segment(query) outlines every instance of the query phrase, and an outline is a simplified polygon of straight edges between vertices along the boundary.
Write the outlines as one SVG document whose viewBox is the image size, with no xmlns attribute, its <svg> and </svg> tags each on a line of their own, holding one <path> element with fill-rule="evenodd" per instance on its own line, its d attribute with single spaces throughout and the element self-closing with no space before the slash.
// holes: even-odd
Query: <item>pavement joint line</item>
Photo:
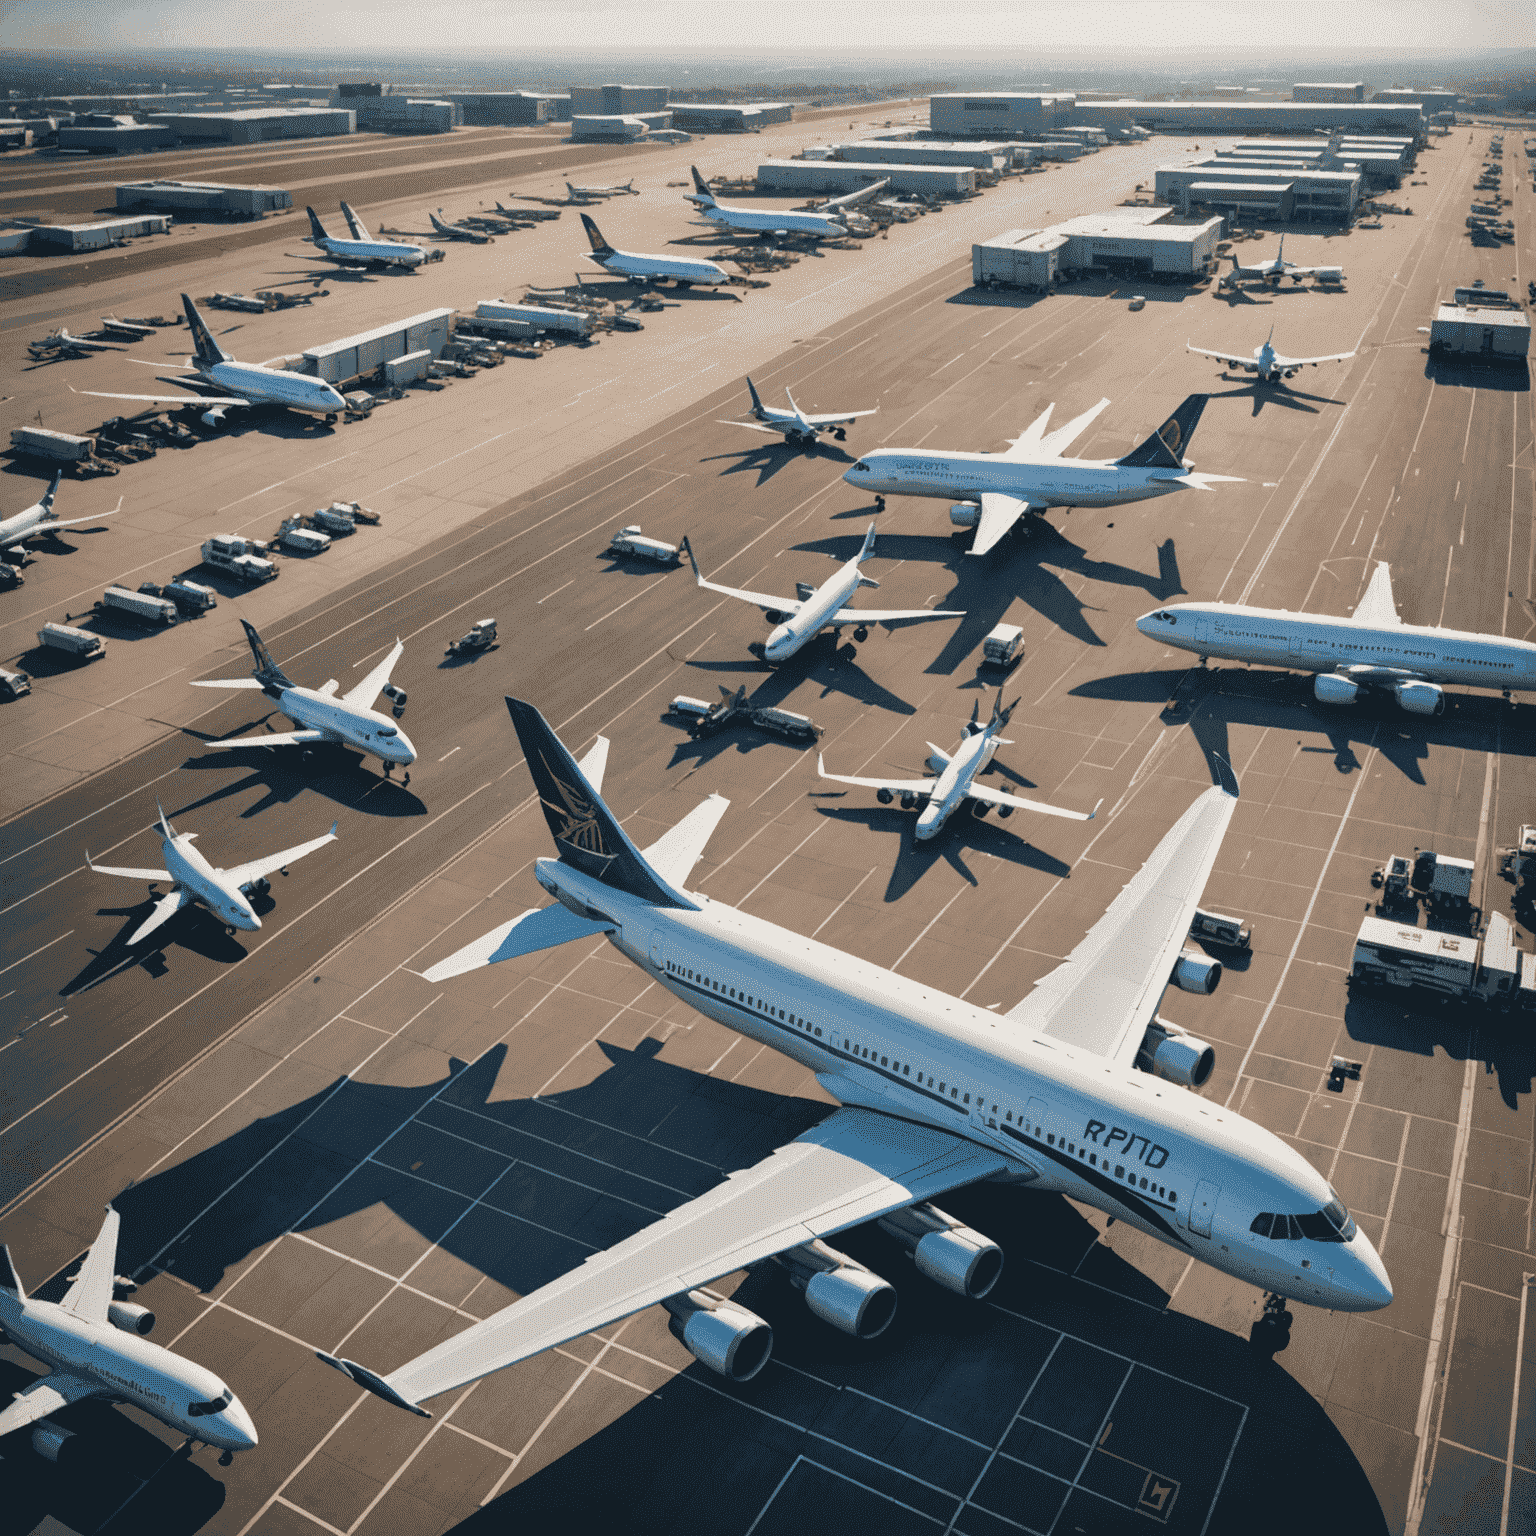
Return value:
<svg viewBox="0 0 1536 1536">
<path fill-rule="evenodd" d="M 512 1452 L 463 1428 L 456 1423 L 451 1422 L 446 1426 L 451 1431 L 478 1444 L 484 1448 L 504 1458 L 509 1458 L 513 1456 Z M 610 1373 L 604 1373 L 614 1380 L 623 1382 L 624 1378 L 615 1376 Z"/>
<path fill-rule="evenodd" d="M 393 1290 L 385 1293 L 386 1298 L 395 1289 L 404 1290 L 420 1298 L 474 1322 L 481 1321 L 477 1315 L 438 1296 L 407 1284 L 405 1278 L 422 1259 L 415 1260 L 402 1276 L 394 1275 L 357 1257 L 318 1241 L 305 1233 L 290 1231 L 283 1235 L 309 1247 L 316 1249 L 340 1260 L 345 1264 L 362 1270 L 390 1283 Z M 312 1351 L 318 1347 L 305 1341 L 294 1340 L 308 1350 Z M 228 1304 L 207 1296 L 209 1303 L 228 1306 Z M 434 1245 L 423 1252 L 421 1258 L 425 1258 L 438 1245 Z M 328 1352 L 335 1355 L 342 1345 L 338 1344 Z M 466 1211 L 474 1205 L 472 1201 Z"/>
<path fill-rule="evenodd" d="M 556 1072 L 549 1077 L 541 1087 L 534 1091 L 531 1097 L 537 1100 L 543 1098 L 553 1085 L 588 1049 L 595 1045 L 602 1035 L 620 1019 L 623 1014 L 630 1011 L 632 1002 L 619 1005 L 603 1025 L 575 1051 L 571 1054 Z M 652 980 L 633 1001 L 648 994 L 656 984 Z"/>
<path fill-rule="evenodd" d="M 274 1501 L 294 1513 L 299 1515 L 335 1536 L 346 1536 L 345 1532 L 294 1502 L 281 1496 L 277 1496 Z"/>
<path fill-rule="evenodd" d="M 479 1385 L 479 1380 L 469 1383 L 448 1409 L 434 1420 L 431 1426 L 382 1486 L 357 1518 L 346 1530 L 343 1536 L 352 1536 L 360 1528 L 418 1457 L 443 1429 L 450 1424 L 452 1417 Z"/>
<path fill-rule="evenodd" d="M 321 1451 L 334 1435 L 340 1430 L 369 1394 L 365 1390 L 316 1443 L 249 1520 L 242 1526 L 238 1536 L 249 1536 L 250 1531 L 263 1519 L 272 1505 L 278 1501 L 285 1490 Z"/>
<path fill-rule="evenodd" d="M 516 1211 L 485 1201 L 486 1208 L 519 1222 L 536 1228 L 564 1241 L 570 1242 L 594 1252 L 599 1251 L 595 1245 L 522 1215 Z M 470 1201 L 471 1197 L 456 1189 L 409 1170 L 403 1170 L 371 1157 L 364 1163 L 429 1187 L 461 1200 Z M 543 1168 L 536 1170 L 553 1178 L 559 1178 Z M 509 1166 L 521 1160 L 510 1159 Z M 564 1182 L 577 1183 L 573 1179 Z"/>
</svg>

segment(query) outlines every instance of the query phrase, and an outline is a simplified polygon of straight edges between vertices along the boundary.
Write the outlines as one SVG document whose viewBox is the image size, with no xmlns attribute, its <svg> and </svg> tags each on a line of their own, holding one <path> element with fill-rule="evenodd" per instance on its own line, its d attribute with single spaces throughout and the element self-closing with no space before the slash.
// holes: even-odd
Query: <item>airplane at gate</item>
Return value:
<svg viewBox="0 0 1536 1536">
<path fill-rule="evenodd" d="M 1306 276 L 1318 273 L 1342 273 L 1342 269 L 1300 265 L 1285 260 L 1283 255 L 1284 237 L 1282 235 L 1276 257 L 1248 266 L 1241 265 L 1235 253 L 1230 255 L 1232 270 L 1222 276 L 1221 286 L 1230 286 L 1238 281 L 1251 280 L 1265 281 L 1276 287 L 1287 275 L 1298 285 Z"/>
<path fill-rule="evenodd" d="M 54 1463 L 74 1433 L 45 1416 L 90 1397 L 133 1406 L 190 1438 L 221 1449 L 220 1465 L 230 1466 L 235 1452 L 256 1448 L 259 1437 L 248 1412 L 218 1375 L 144 1338 L 154 1328 L 155 1315 L 140 1305 L 114 1299 L 119 1287 L 134 1288 L 114 1275 L 120 1215 L 108 1205 L 106 1219 L 62 1302 L 50 1303 L 27 1298 L 6 1245 L 0 1245 L 0 1328 L 15 1346 L 52 1367 L 50 1373 L 23 1390 L 0 1413 L 0 1436 L 31 1425 L 34 1450 Z"/>
<path fill-rule="evenodd" d="M 294 684 L 272 658 L 261 636 L 248 621 L 240 620 L 256 662 L 252 678 L 194 681 L 193 686 L 229 689 L 259 689 L 276 702 L 280 711 L 302 728 L 293 732 L 209 741 L 211 748 L 273 747 L 328 742 L 348 746 L 381 760 L 387 778 L 396 764 L 408 766 L 417 759 L 413 745 L 392 719 L 372 707 L 381 692 L 392 690 L 389 678 L 405 647 L 398 639 L 390 653 L 345 694 L 338 694 L 339 684 L 334 678 L 316 690 Z M 398 708 L 403 706 L 404 694 L 393 689 Z M 409 784 L 409 770 L 403 780 Z"/>
<path fill-rule="evenodd" d="M 385 1374 L 321 1352 L 318 1358 L 392 1404 L 427 1417 L 423 1402 L 658 1303 L 669 1311 L 671 1330 L 704 1365 L 736 1381 L 756 1375 L 772 1353 L 772 1327 L 741 1304 L 707 1288 L 725 1275 L 776 1258 L 819 1318 L 860 1339 L 881 1333 L 896 1311 L 894 1286 L 826 1241 L 842 1231 L 875 1220 L 929 1280 L 963 1297 L 984 1297 L 1002 1272 L 998 1245 L 930 1202 L 981 1179 L 1028 1186 L 1089 1204 L 1191 1258 L 1282 1297 L 1346 1312 L 1379 1310 L 1394 1294 L 1380 1259 L 1326 1180 L 1301 1153 L 1261 1126 L 1187 1091 L 1209 1080 L 1215 1052 L 1158 1014 L 1167 987 L 1208 994 L 1219 980 L 1220 964 L 1181 950 L 1238 798 L 1231 775 L 1196 798 L 1070 956 L 1003 1015 L 685 888 L 729 802 L 713 794 L 642 853 L 533 705 L 506 701 L 559 856 L 535 861 L 535 877 L 555 904 L 526 912 L 422 973 L 433 983 L 494 963 L 602 935 L 650 981 L 709 1018 L 808 1067 L 840 1106 L 813 1129 L 559 1277 Z"/>
<path fill-rule="evenodd" d="M 413 268 L 422 264 L 426 259 L 425 248 L 407 243 L 372 240 L 354 212 L 343 202 L 342 211 L 355 237 L 350 240 L 329 236 L 313 208 L 306 206 L 312 230 L 311 242 L 325 255 L 342 265 L 371 267 L 394 266 Z"/>
<path fill-rule="evenodd" d="M 679 286 L 728 284 L 731 279 L 724 269 L 713 262 L 701 259 L 628 252 L 616 249 L 608 243 L 589 216 L 583 212 L 581 216 L 592 250 L 585 257 L 612 274 L 646 281 L 671 280 Z"/>
<path fill-rule="evenodd" d="M 48 490 L 38 502 L 8 518 L 0 519 L 0 554 L 9 553 L 25 554 L 24 546 L 27 540 L 39 535 L 52 533 L 56 530 L 95 522 L 102 516 L 112 515 L 121 508 L 121 501 L 118 507 L 91 517 L 61 520 L 54 514 L 54 503 L 62 478 L 61 472 L 56 472 Z"/>
<path fill-rule="evenodd" d="M 1499 636 L 1404 624 L 1396 612 L 1388 563 L 1380 562 L 1352 617 L 1334 616 L 1222 603 L 1185 603 L 1155 610 L 1137 619 L 1136 627 L 1145 637 L 1198 655 L 1306 671 L 1315 674 L 1313 695 L 1322 703 L 1348 704 L 1365 691 L 1389 695 L 1408 713 L 1434 716 L 1444 711 L 1444 685 L 1453 684 L 1511 692 L 1536 690 L 1536 643 Z"/>
<path fill-rule="evenodd" d="M 1053 506 L 1113 506 L 1192 488 L 1201 490 L 1242 478 L 1197 472 L 1183 456 L 1210 396 L 1197 394 L 1188 396 L 1172 416 L 1135 450 L 1112 462 L 1065 458 L 1064 451 L 1111 403 L 1107 398 L 1054 432 L 1045 431 L 1054 406 L 1049 406 L 1004 452 L 992 454 L 921 449 L 876 449 L 865 454 L 842 477 L 850 485 L 875 493 L 880 508 L 888 495 L 952 499 L 950 518 L 955 527 L 976 529 L 970 555 L 986 555 L 1028 514 L 1038 514 Z"/>
<path fill-rule="evenodd" d="M 707 220 L 727 228 L 752 233 L 811 235 L 820 238 L 843 239 L 849 234 L 846 224 L 833 217 L 818 212 L 791 212 L 742 208 L 719 203 L 695 167 L 690 167 L 697 192 L 685 195 Z"/>
</svg>

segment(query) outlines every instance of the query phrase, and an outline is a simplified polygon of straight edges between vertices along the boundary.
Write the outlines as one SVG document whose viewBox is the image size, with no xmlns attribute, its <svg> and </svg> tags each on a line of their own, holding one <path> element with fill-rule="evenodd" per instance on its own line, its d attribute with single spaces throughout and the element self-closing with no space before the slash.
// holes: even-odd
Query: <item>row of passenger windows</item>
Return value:
<svg viewBox="0 0 1536 1536">
<path fill-rule="evenodd" d="M 1126 1182 L 1129 1186 L 1147 1191 L 1176 1205 L 1178 1199 L 1176 1191 L 1138 1174 L 1134 1167 L 1127 1173 L 1126 1164 L 1113 1164 L 1113 1177 Z M 1099 1154 L 1066 1139 L 1047 1132 L 1044 1138 L 1047 1145 L 1065 1149 L 1070 1155 L 1108 1172 L 1112 1166 L 1107 1156 L 1101 1160 Z M 1040 1136 L 1040 1127 L 1033 1127 L 1033 1134 Z"/>
<path fill-rule="evenodd" d="M 747 995 L 744 991 L 669 961 L 665 963 L 667 971 L 710 990 L 724 998 L 741 1003 L 817 1038 L 822 1037 L 822 1029 L 806 1019 L 784 1009 Z"/>
</svg>

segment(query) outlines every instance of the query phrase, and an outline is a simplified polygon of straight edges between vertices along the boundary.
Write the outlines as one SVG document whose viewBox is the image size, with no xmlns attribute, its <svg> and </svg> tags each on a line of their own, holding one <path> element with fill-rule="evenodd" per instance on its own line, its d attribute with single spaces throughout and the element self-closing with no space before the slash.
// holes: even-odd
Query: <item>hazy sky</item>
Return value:
<svg viewBox="0 0 1536 1536">
<path fill-rule="evenodd" d="M 1209 52 L 1276 50 L 1290 57 L 1332 50 L 1357 58 L 1377 47 L 1468 53 L 1484 48 L 1536 46 L 1536 4 L 1486 0 L 1475 5 L 1454 0 L 1270 0 L 1011 0 L 768 0 L 724 6 L 714 0 L 448 0 L 69 0 L 0 0 L 0 47 L 77 49 L 96 54 L 107 48 L 256 48 L 283 51 L 403 52 L 490 48 L 499 53 L 559 49 L 711 48 L 814 54 L 825 50 L 853 63 L 862 49 L 1019 49 L 1023 69 L 1031 53 L 1091 50 L 1110 56 L 1184 53 L 1194 65 Z"/>
</svg>

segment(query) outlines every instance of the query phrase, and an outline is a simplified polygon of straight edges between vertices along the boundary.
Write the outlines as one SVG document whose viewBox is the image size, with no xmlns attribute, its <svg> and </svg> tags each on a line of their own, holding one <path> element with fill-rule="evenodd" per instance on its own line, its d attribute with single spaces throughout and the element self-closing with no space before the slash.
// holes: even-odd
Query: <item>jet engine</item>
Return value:
<svg viewBox="0 0 1536 1536">
<path fill-rule="evenodd" d="M 888 1327 L 896 1312 L 897 1294 L 889 1283 L 853 1259 L 818 1239 L 791 1249 L 777 1257 L 789 1271 L 792 1285 L 803 1292 L 808 1308 L 819 1318 L 853 1337 L 864 1340 L 875 1338 Z"/>
<path fill-rule="evenodd" d="M 67 1442 L 77 1438 L 73 1432 L 44 1418 L 36 1424 L 31 1438 L 32 1446 L 35 1452 L 49 1462 L 57 1464 Z"/>
<path fill-rule="evenodd" d="M 1426 716 L 1437 716 L 1444 711 L 1444 694 L 1442 688 L 1435 684 L 1419 681 L 1406 681 L 1395 686 L 1394 692 L 1398 706 L 1408 713 Z"/>
<path fill-rule="evenodd" d="M 701 1287 L 664 1300 L 662 1304 L 670 1314 L 668 1328 L 702 1364 L 734 1381 L 743 1382 L 755 1377 L 771 1356 L 773 1339 L 771 1326 L 751 1311 Z"/>
<path fill-rule="evenodd" d="M 879 1219 L 878 1226 L 902 1245 L 921 1274 L 955 1294 L 974 1300 L 987 1296 L 1001 1275 L 1004 1261 L 1003 1251 L 992 1241 L 931 1204 L 925 1203 L 891 1213 Z"/>
<path fill-rule="evenodd" d="M 1336 674 L 1320 673 L 1314 679 L 1314 696 L 1321 703 L 1342 705 L 1354 702 L 1359 692 L 1359 685 L 1347 677 Z"/>
<path fill-rule="evenodd" d="M 1199 1088 L 1205 1084 L 1214 1069 L 1215 1055 L 1213 1047 L 1158 1016 L 1147 1029 L 1136 1063 L 1141 1069 L 1180 1086 Z"/>
<path fill-rule="evenodd" d="M 1223 967 L 1220 961 L 1186 949 L 1181 954 L 1172 971 L 1171 980 L 1181 990 L 1199 995 L 1209 995 L 1215 991 L 1222 975 Z"/>
<path fill-rule="evenodd" d="M 981 513 L 980 503 L 973 501 L 961 501 L 952 504 L 949 515 L 952 525 L 961 529 L 971 529 L 976 527 Z"/>
<path fill-rule="evenodd" d="M 156 1322 L 155 1314 L 145 1306 L 123 1301 L 112 1301 L 108 1308 L 108 1319 L 117 1329 L 147 1337 L 152 1331 Z"/>
<path fill-rule="evenodd" d="M 888 788 L 882 788 L 877 790 L 876 797 L 879 803 L 888 805 L 892 803 L 895 797 L 894 792 Z"/>
<path fill-rule="evenodd" d="M 775 627 L 787 621 L 790 615 L 778 610 L 767 610 L 764 614 L 765 622 L 771 627 Z"/>
<path fill-rule="evenodd" d="M 202 423 L 210 427 L 217 427 L 222 425 L 225 407 L 214 407 L 201 414 Z"/>
</svg>

